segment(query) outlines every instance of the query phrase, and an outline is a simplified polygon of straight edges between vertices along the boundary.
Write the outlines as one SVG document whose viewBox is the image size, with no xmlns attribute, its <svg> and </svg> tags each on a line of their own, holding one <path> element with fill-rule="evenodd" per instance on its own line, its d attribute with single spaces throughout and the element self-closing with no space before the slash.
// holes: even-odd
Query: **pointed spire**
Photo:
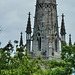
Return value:
<svg viewBox="0 0 75 75">
<path fill-rule="evenodd" d="M 64 14 L 62 14 L 62 19 L 61 28 L 60 32 L 61 30 L 60 34 L 62 35 L 65 35 L 66 33 L 64 22 Z"/>
<path fill-rule="evenodd" d="M 22 33 L 21 31 L 20 43 L 20 47 L 23 46 L 23 41 L 22 37 Z"/>
<path fill-rule="evenodd" d="M 69 45 L 72 45 L 71 38 L 71 34 L 69 34 Z"/>
<path fill-rule="evenodd" d="M 31 26 L 30 15 L 31 15 L 29 11 L 28 17 L 28 21 L 26 31 L 27 33 L 31 33 Z"/>
</svg>

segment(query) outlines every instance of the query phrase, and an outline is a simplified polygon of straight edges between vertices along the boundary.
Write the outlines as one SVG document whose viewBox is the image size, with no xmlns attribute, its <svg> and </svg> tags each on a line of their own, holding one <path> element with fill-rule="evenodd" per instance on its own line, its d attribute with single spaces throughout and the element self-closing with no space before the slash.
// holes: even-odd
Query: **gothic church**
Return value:
<svg viewBox="0 0 75 75">
<path fill-rule="evenodd" d="M 66 33 L 64 22 L 64 14 L 62 14 L 61 30 L 60 31 L 61 37 L 59 37 L 59 33 L 58 20 L 57 11 L 57 7 L 56 0 L 36 0 L 36 4 L 35 17 L 34 23 L 33 34 L 32 32 L 31 23 L 30 16 L 30 12 L 29 12 L 27 25 L 26 32 L 26 48 L 33 58 L 35 57 L 42 56 L 43 59 L 46 60 L 50 60 L 54 58 L 56 59 L 60 59 L 60 54 L 59 41 L 65 41 L 65 37 Z M 20 46 L 24 45 L 23 44 L 22 39 L 22 32 L 21 35 Z M 31 44 L 32 42 L 32 46 Z"/>
</svg>

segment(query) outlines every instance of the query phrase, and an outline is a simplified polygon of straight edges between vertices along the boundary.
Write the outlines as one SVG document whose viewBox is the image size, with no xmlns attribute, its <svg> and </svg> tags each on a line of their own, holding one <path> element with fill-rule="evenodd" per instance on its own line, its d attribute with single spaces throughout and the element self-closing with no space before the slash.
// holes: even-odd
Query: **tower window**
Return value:
<svg viewBox="0 0 75 75">
<path fill-rule="evenodd" d="M 57 53 L 57 38 L 55 41 L 55 49 Z"/>
<path fill-rule="evenodd" d="M 39 37 L 37 38 L 38 42 L 38 48 L 40 52 L 41 50 L 41 37 Z"/>
<path fill-rule="evenodd" d="M 54 48 L 52 51 L 52 56 L 54 56 Z"/>
<path fill-rule="evenodd" d="M 41 38 L 40 36 L 39 43 L 39 49 L 41 52 Z"/>
<path fill-rule="evenodd" d="M 40 36 L 40 33 L 38 33 L 38 36 Z"/>
</svg>

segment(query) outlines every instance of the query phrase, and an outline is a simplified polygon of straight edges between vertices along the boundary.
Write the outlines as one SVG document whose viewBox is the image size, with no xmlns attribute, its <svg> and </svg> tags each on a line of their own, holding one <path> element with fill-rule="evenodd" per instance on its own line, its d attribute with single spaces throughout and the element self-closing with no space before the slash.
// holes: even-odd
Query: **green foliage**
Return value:
<svg viewBox="0 0 75 75">
<path fill-rule="evenodd" d="M 73 58 L 74 60 L 75 58 L 74 59 L 75 55 L 74 52 L 75 54 L 74 48 L 75 50 L 75 45 L 71 46 L 67 46 L 65 43 L 63 44 L 61 56 L 63 60 L 59 61 L 57 61 L 54 59 L 53 59 L 49 61 L 43 61 L 41 56 L 37 57 L 38 58 L 33 58 L 33 60 L 30 56 L 30 54 L 28 54 L 28 51 L 24 49 L 24 47 L 17 48 L 14 56 L 12 57 L 11 58 L 11 54 L 13 51 L 13 46 L 10 41 L 4 48 L 0 48 L 0 75 L 68 75 L 72 74 L 72 67 L 74 67 L 74 62 Z M 72 55 L 73 53 L 73 57 Z"/>
<path fill-rule="evenodd" d="M 53 69 L 50 74 L 53 75 L 66 75 L 65 72 L 64 68 L 63 67 L 59 68 L 61 67 L 57 67 Z"/>
<path fill-rule="evenodd" d="M 61 57 L 64 61 L 69 62 L 70 62 L 73 68 L 75 68 L 75 45 L 69 45 L 71 46 L 64 45 L 66 46 L 62 46 L 62 50 Z"/>
<path fill-rule="evenodd" d="M 13 43 L 18 44 L 18 41 L 16 40 L 13 41 L 15 42 Z"/>
<path fill-rule="evenodd" d="M 57 61 L 54 59 L 52 59 L 52 60 L 44 62 L 43 63 L 46 67 L 45 66 L 46 70 L 49 70 L 49 75 L 67 75 L 68 73 L 68 75 L 72 73 L 72 69 L 71 64 L 70 62 L 61 61 Z"/>
<path fill-rule="evenodd" d="M 12 56 L 11 58 L 11 54 L 13 51 L 13 44 L 12 46 L 11 42 L 7 42 L 9 43 L 3 48 L 0 48 L 0 72 L 1 74 L 1 70 L 9 70 L 10 68 L 10 64 L 11 60 Z"/>
<path fill-rule="evenodd" d="M 61 43 L 61 46 L 66 46 L 67 45 L 65 41 L 61 41 L 62 45 Z"/>
</svg>

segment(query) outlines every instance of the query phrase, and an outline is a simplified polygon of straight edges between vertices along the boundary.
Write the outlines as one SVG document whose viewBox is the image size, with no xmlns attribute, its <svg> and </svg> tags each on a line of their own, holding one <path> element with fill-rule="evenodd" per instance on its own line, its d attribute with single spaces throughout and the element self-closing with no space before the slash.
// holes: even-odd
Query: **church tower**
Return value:
<svg viewBox="0 0 75 75">
<path fill-rule="evenodd" d="M 31 46 L 31 31 L 32 33 L 31 28 L 31 24 L 30 17 L 30 13 L 29 11 L 28 17 L 28 21 L 26 31 L 26 48 L 30 54 Z"/>
<path fill-rule="evenodd" d="M 47 59 L 48 60 L 52 59 L 52 56 L 53 58 L 57 54 L 59 54 L 59 37 L 58 24 L 57 9 L 57 7 L 56 0 L 37 0 L 36 3 L 35 18 L 34 25 L 33 36 L 32 47 L 33 57 L 41 56 L 44 58 L 42 59 Z"/>
</svg>

